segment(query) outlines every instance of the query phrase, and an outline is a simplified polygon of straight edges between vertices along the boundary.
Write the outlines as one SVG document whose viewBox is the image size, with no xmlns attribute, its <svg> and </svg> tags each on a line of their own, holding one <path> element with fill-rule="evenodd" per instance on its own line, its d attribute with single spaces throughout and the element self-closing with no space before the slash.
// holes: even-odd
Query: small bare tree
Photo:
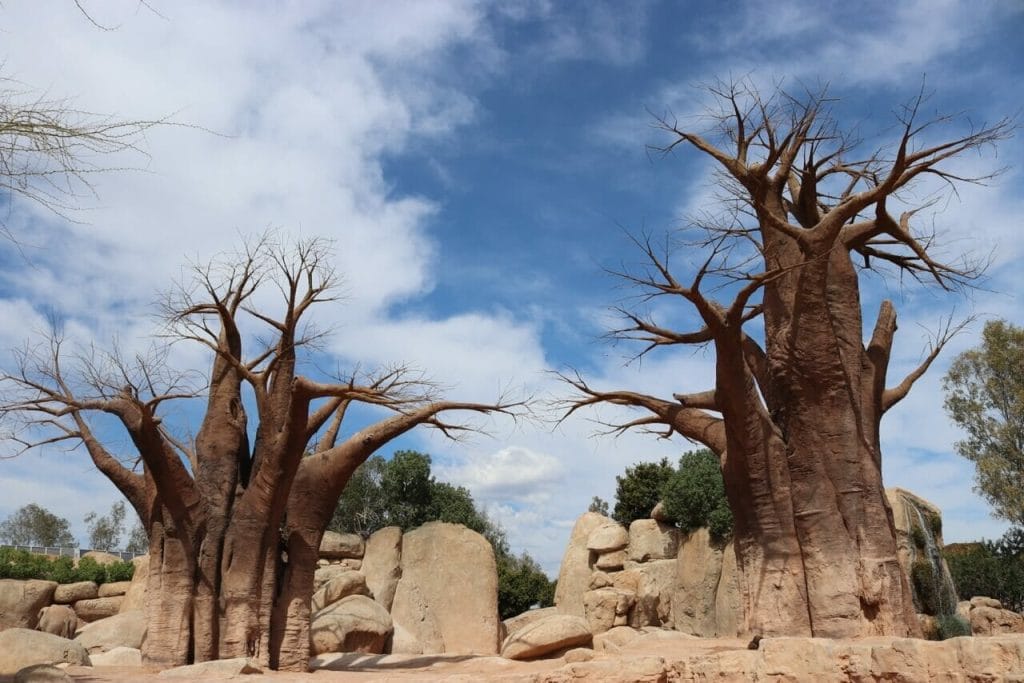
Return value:
<svg viewBox="0 0 1024 683">
<path fill-rule="evenodd" d="M 445 401 L 434 384 L 404 366 L 333 381 L 318 381 L 297 372 L 301 349 L 322 336 L 306 321 L 313 306 L 331 301 L 335 280 L 323 241 L 309 239 L 289 250 L 264 237 L 236 255 L 193 270 L 193 279 L 166 296 L 162 308 L 171 340 L 202 345 L 212 354 L 206 378 L 170 369 L 159 353 L 127 361 L 119 354 L 68 353 L 59 335 L 20 353 L 19 371 L 4 376 L 6 415 L 22 420 L 20 442 L 23 450 L 61 442 L 83 443 L 96 466 L 118 487 L 142 518 L 150 541 L 145 660 L 165 665 L 249 655 L 275 667 L 305 670 L 309 648 L 309 611 L 318 546 L 340 494 L 355 468 L 390 440 L 421 424 L 455 435 L 471 426 L 444 421 L 441 416 L 458 411 L 519 415 L 524 403 L 500 399 L 492 404 Z M 170 404 L 194 398 L 206 401 L 195 437 L 175 433 L 165 420 Z M 112 415 L 130 439 L 133 452 L 117 457 L 90 422 L 89 414 Z M 344 434 L 343 422 L 354 404 L 372 405 L 391 414 L 353 433 Z M 267 330 L 251 351 L 242 324 L 259 324 Z M 279 314 L 256 302 L 266 291 L 280 294 Z"/>
<path fill-rule="evenodd" d="M 649 238 L 636 240 L 648 266 L 619 274 L 640 292 L 640 302 L 677 302 L 700 321 L 694 329 L 682 330 L 660 323 L 640 305 L 620 309 L 628 324 L 612 333 L 615 338 L 643 343 L 640 354 L 677 345 L 711 345 L 716 355 L 714 386 L 665 398 L 629 391 L 601 391 L 576 374 L 563 378 L 579 393 L 567 404 L 567 413 L 602 403 L 641 409 L 642 417 L 608 425 L 614 432 L 638 427 L 699 442 L 718 453 L 732 513 L 746 631 L 767 635 L 859 636 L 873 634 L 903 635 L 919 633 L 909 587 L 897 561 L 892 515 L 882 485 L 879 427 L 882 416 L 907 394 L 957 328 L 947 323 L 918 368 L 892 387 L 886 377 L 897 321 L 892 303 L 882 302 L 869 341 L 863 343 L 859 273 L 881 266 L 952 289 L 968 283 L 981 272 L 978 264 L 964 260 L 951 264 L 937 258 L 934 235 L 917 227 L 914 216 L 928 203 L 896 213 L 898 204 L 926 177 L 950 185 L 987 179 L 957 175 L 950 161 L 1009 136 L 1014 126 L 1008 119 L 941 140 L 940 125 L 956 123 L 946 116 L 921 122 L 921 95 L 900 111 L 895 144 L 863 154 L 854 136 L 841 130 L 830 112 L 831 101 L 824 91 L 795 98 L 780 90 L 766 98 L 744 82 L 710 87 L 714 102 L 711 134 L 694 132 L 667 118 L 658 123 L 671 138 L 663 153 L 688 145 L 715 161 L 726 212 L 704 217 L 694 226 L 696 236 L 657 247 Z M 684 280 L 669 261 L 678 246 L 700 256 L 695 272 Z"/>
</svg>

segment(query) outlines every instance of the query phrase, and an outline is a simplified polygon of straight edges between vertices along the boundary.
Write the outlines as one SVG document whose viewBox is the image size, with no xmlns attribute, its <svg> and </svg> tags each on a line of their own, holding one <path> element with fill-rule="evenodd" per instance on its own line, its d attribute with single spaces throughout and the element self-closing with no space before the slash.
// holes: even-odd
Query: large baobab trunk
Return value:
<svg viewBox="0 0 1024 683">
<path fill-rule="evenodd" d="M 908 581 L 899 566 L 892 519 L 882 484 L 878 429 L 882 411 L 884 368 L 875 367 L 861 341 L 861 319 L 855 272 L 845 250 L 834 250 L 770 285 L 765 295 L 766 356 L 763 405 L 745 368 L 742 354 L 719 353 L 719 393 L 744 397 L 735 408 L 751 418 L 723 410 L 724 420 L 746 426 L 735 431 L 728 428 L 723 473 L 736 521 L 736 545 L 749 631 L 770 635 L 797 634 L 833 637 L 872 635 L 913 635 L 918 633 Z M 892 325 L 891 307 L 884 305 L 879 318 L 883 326 Z"/>
<path fill-rule="evenodd" d="M 865 154 L 853 151 L 851 140 L 828 115 L 826 93 L 798 98 L 779 92 L 765 100 L 747 84 L 716 84 L 709 90 L 722 106 L 710 139 L 664 120 L 660 124 L 673 139 L 663 151 L 689 144 L 718 163 L 720 184 L 727 197 L 722 219 L 702 219 L 686 246 L 706 258 L 687 285 L 669 267 L 668 251 L 655 250 L 649 239 L 638 242 L 650 264 L 646 270 L 621 275 L 644 291 L 643 301 L 665 296 L 688 305 L 704 326 L 683 332 L 659 325 L 647 311 L 620 311 L 630 323 L 615 335 L 647 344 L 640 356 L 660 346 L 710 344 L 716 352 L 715 384 L 710 390 L 675 394 L 672 401 L 632 391 L 596 391 L 578 376 L 564 378 L 582 394 L 569 402 L 569 412 L 602 402 L 647 410 L 649 416 L 609 425 L 615 430 L 657 424 L 718 452 L 734 524 L 747 630 L 765 635 L 853 636 L 918 634 L 909 584 L 898 565 L 892 516 L 882 486 L 879 424 L 884 413 L 903 398 L 956 330 L 946 326 L 923 362 L 895 387 L 886 389 L 886 374 L 896 324 L 891 304 L 883 302 L 868 343 L 864 343 L 858 269 L 880 264 L 948 286 L 965 284 L 978 273 L 968 262 L 952 266 L 936 262 L 928 253 L 933 236 L 916 234 L 910 223 L 914 210 L 891 216 L 886 201 L 924 176 L 951 183 L 971 181 L 943 170 L 947 159 L 1007 137 L 1013 126 L 1008 120 L 929 147 L 918 135 L 940 121 L 914 122 L 922 97 L 901 110 L 901 135 L 894 145 Z M 721 302 L 706 294 L 713 287 L 734 297 Z"/>
</svg>

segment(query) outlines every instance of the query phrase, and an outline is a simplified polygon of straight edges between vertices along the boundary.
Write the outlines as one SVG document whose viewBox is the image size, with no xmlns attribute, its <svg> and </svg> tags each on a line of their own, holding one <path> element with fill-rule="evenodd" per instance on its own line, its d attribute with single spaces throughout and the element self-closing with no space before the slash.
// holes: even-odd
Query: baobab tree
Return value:
<svg viewBox="0 0 1024 683">
<path fill-rule="evenodd" d="M 710 87 L 714 103 L 710 132 L 692 131 L 665 117 L 659 125 L 670 137 L 662 152 L 691 147 L 714 161 L 725 211 L 698 221 L 682 237 L 658 246 L 648 237 L 636 238 L 645 265 L 618 273 L 639 291 L 639 303 L 620 307 L 625 323 L 612 337 L 643 343 L 639 355 L 677 345 L 710 345 L 715 353 L 714 385 L 703 390 L 660 397 L 633 391 L 601 390 L 576 373 L 564 377 L 577 392 L 567 405 L 567 414 L 602 403 L 640 409 L 640 418 L 602 419 L 612 432 L 640 428 L 701 443 L 718 454 L 735 523 L 734 535 L 747 631 L 761 634 L 848 637 L 876 634 L 905 635 L 918 632 L 908 581 L 898 566 L 892 514 L 883 491 L 879 427 L 882 416 L 907 395 L 958 327 L 945 322 L 920 365 L 894 385 L 887 385 L 887 375 L 897 316 L 890 301 L 881 302 L 869 339 L 863 342 L 860 276 L 866 269 L 889 269 L 951 290 L 969 284 L 980 272 L 979 264 L 965 259 L 949 264 L 936 257 L 934 235 L 919 229 L 916 216 L 927 204 L 908 207 L 904 202 L 925 178 L 949 184 L 985 181 L 956 172 L 955 158 L 1009 136 L 1014 124 L 1008 120 L 939 138 L 942 129 L 966 122 L 942 117 L 921 121 L 922 95 L 897 112 L 898 125 L 893 144 L 864 153 L 854 136 L 839 129 L 825 91 L 794 98 L 781 90 L 766 98 L 746 83 Z M 674 301 L 696 322 L 691 330 L 660 323 L 643 305 L 656 300 L 667 316 Z M 670 258 L 682 251 L 700 256 L 692 273 L 684 278 Z"/>
<path fill-rule="evenodd" d="M 206 375 L 169 368 L 165 350 L 128 359 L 120 355 L 69 351 L 59 333 L 20 352 L 17 371 L 4 375 L 6 416 L 21 421 L 17 438 L 22 450 L 60 443 L 82 443 L 98 469 L 116 485 L 143 520 L 150 545 L 145 661 L 166 665 L 250 655 L 274 667 L 305 670 L 309 651 L 309 608 L 318 546 L 338 498 L 354 469 L 385 443 L 419 425 L 429 425 L 454 436 L 472 425 L 444 421 L 443 416 L 454 412 L 519 414 L 524 404 L 502 400 L 489 404 L 442 400 L 436 385 L 404 366 L 324 382 L 299 373 L 304 348 L 323 336 L 306 322 L 313 306 L 333 301 L 334 277 L 323 241 L 305 240 L 289 248 L 266 236 L 239 253 L 193 269 L 193 278 L 167 295 L 161 304 L 168 337 L 175 342 L 198 344 L 209 352 L 210 366 Z M 196 398 L 206 403 L 193 437 L 171 424 L 188 410 L 173 407 Z M 343 422 L 354 404 L 374 406 L 385 415 L 352 433 Z M 110 424 L 98 430 L 89 415 L 112 416 L 131 442 L 130 453 L 116 453 Z"/>
</svg>

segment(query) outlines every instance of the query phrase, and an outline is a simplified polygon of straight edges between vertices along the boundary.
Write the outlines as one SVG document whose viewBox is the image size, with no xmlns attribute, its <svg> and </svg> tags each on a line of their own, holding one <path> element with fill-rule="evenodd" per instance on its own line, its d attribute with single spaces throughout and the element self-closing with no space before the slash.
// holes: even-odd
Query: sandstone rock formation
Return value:
<svg viewBox="0 0 1024 683">
<path fill-rule="evenodd" d="M 311 611 L 315 613 L 349 596 L 356 595 L 366 596 L 370 595 L 365 576 L 357 570 L 342 569 L 332 574 L 317 590 L 312 597 L 311 604 Z"/>
<path fill-rule="evenodd" d="M 118 647 L 141 649 L 147 627 L 145 614 L 143 610 L 132 610 L 123 612 L 95 621 L 84 626 L 74 639 L 79 643 L 91 654 L 108 651 Z"/>
<path fill-rule="evenodd" d="M 1024 616 L 1013 611 L 1004 609 L 998 600 L 978 596 L 965 603 L 967 608 L 962 611 L 959 604 L 957 612 L 963 615 L 970 625 L 972 635 L 979 636 L 989 636 L 1024 633 Z"/>
<path fill-rule="evenodd" d="M 395 627 L 392 651 L 396 653 L 458 653 L 495 654 L 498 650 L 499 623 L 497 605 L 497 576 L 493 548 L 483 536 L 462 526 L 440 522 L 431 522 L 405 534 L 402 541 L 401 578 L 398 583 L 391 614 Z"/>
<path fill-rule="evenodd" d="M 134 571 L 130 585 L 121 603 L 120 610 L 122 612 L 133 610 L 141 610 L 145 609 L 145 598 L 149 572 L 149 555 L 143 555 L 132 560 L 134 567 Z"/>
<path fill-rule="evenodd" d="M 0 632 L 0 676 L 14 674 L 26 667 L 37 664 L 52 664 L 65 662 L 73 664 L 89 665 L 90 661 L 86 650 L 77 642 L 47 633 L 21 628 L 11 628 Z"/>
<path fill-rule="evenodd" d="M 402 532 L 399 527 L 392 526 L 383 528 L 375 532 L 367 539 L 361 569 L 366 578 L 366 584 L 375 600 L 387 610 L 391 610 L 398 582 L 401 576 Z"/>
<path fill-rule="evenodd" d="M 357 652 L 378 654 L 383 653 L 388 639 L 394 630 L 391 617 L 384 607 L 367 596 L 358 594 L 348 596 L 315 613 L 312 618 L 310 628 L 311 654 L 316 655 L 329 652 Z"/>
<path fill-rule="evenodd" d="M 73 583 L 58 585 L 55 590 L 53 596 L 53 602 L 60 604 L 70 604 L 80 600 L 93 599 L 99 597 L 99 589 L 97 583 L 90 581 L 82 581 Z"/>
<path fill-rule="evenodd" d="M 631 561 L 640 562 L 651 560 L 676 558 L 680 540 L 680 531 L 673 526 L 653 519 L 638 519 L 631 523 L 629 529 L 629 544 L 628 556 Z"/>
<path fill-rule="evenodd" d="M 100 652 L 89 655 L 92 665 L 97 667 L 101 666 L 118 667 L 140 667 L 142 664 L 141 649 L 119 646 L 104 652 Z"/>
<path fill-rule="evenodd" d="M 593 564 L 592 553 L 587 546 L 590 533 L 600 527 L 615 523 L 609 517 L 592 512 L 586 512 L 576 522 L 571 533 L 562 561 L 558 578 L 554 600 L 555 604 L 562 613 L 584 617 L 583 595 L 588 589 Z"/>
<path fill-rule="evenodd" d="M 577 616 L 561 614 L 549 614 L 510 634 L 502 645 L 501 654 L 505 658 L 517 660 L 533 659 L 570 648 L 588 645 L 592 642 L 592 635 L 585 620 Z"/>
<path fill-rule="evenodd" d="M 87 622 L 91 622 L 110 617 L 119 613 L 124 596 L 115 596 L 113 597 L 97 598 L 85 600 L 80 600 L 74 603 L 73 607 L 75 612 L 80 619 Z"/>
<path fill-rule="evenodd" d="M 518 615 L 502 621 L 500 631 L 500 639 L 503 644 L 508 636 L 546 617 L 559 613 L 557 607 L 548 607 L 529 610 Z"/>
<path fill-rule="evenodd" d="M 0 629 L 9 629 L 14 628 L 33 629 L 37 626 L 39 610 L 50 604 L 58 584 L 51 581 L 1 579 L 0 584 Z"/>
<path fill-rule="evenodd" d="M 158 674 L 158 678 L 181 679 L 189 681 L 220 680 L 246 674 L 263 674 L 262 667 L 252 658 L 235 658 L 218 660 L 167 669 Z"/>
<path fill-rule="evenodd" d="M 325 531 L 319 549 L 319 557 L 330 560 L 361 559 L 364 553 L 364 540 L 358 534 L 348 533 L 339 533 L 331 531 Z"/>
<path fill-rule="evenodd" d="M 122 596 L 126 594 L 131 585 L 131 581 L 123 581 L 119 582 L 113 582 L 105 583 L 99 586 L 96 597 L 100 598 Z"/>
</svg>

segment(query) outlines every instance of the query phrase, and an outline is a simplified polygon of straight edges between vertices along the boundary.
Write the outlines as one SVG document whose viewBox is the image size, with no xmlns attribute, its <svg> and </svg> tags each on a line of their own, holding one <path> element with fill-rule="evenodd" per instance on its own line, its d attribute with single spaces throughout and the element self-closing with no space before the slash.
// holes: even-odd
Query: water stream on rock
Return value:
<svg viewBox="0 0 1024 683">
<path fill-rule="evenodd" d="M 955 586 L 948 568 L 941 555 L 932 525 L 918 505 L 912 499 L 904 498 L 905 506 L 908 515 L 907 526 L 910 537 L 911 586 L 914 593 L 915 603 L 928 611 L 929 596 L 921 594 L 929 591 L 934 598 L 934 604 L 930 605 L 936 615 L 946 615 L 955 613 L 958 598 Z M 920 529 L 923 542 L 923 557 L 929 570 L 926 576 L 919 575 L 918 550 L 914 529 Z M 913 513 L 916 517 L 916 521 L 909 518 Z"/>
</svg>

